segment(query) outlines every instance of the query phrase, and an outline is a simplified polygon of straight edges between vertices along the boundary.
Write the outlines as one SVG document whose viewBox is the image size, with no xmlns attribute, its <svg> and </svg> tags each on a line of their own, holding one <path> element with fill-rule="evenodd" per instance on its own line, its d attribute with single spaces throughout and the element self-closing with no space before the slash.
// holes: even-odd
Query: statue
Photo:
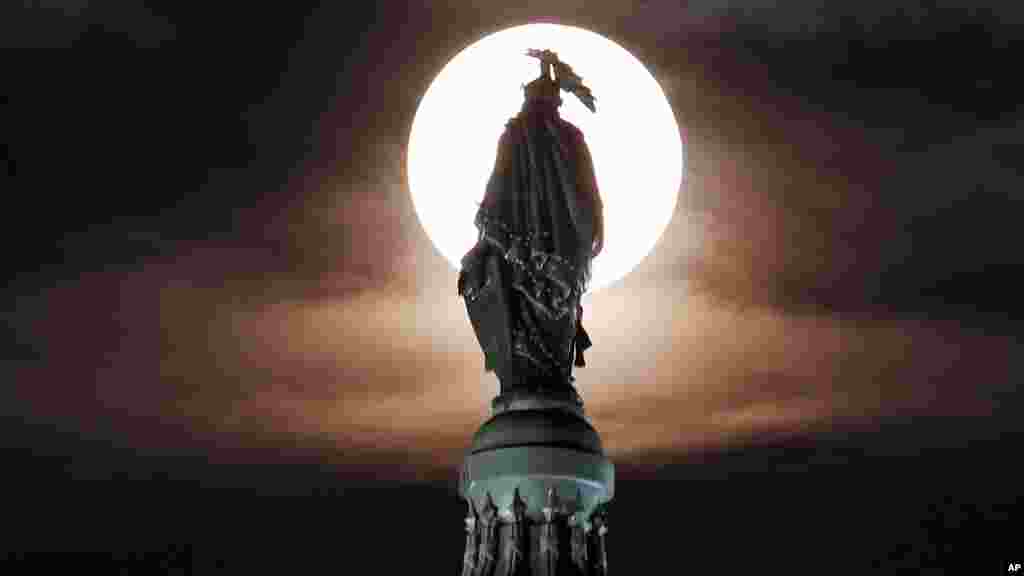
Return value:
<svg viewBox="0 0 1024 576">
<path fill-rule="evenodd" d="M 564 398 L 581 405 L 573 384 L 572 367 L 585 365 L 583 353 L 592 344 L 581 322 L 582 308 L 580 300 L 590 278 L 591 261 L 603 248 L 603 205 L 596 183 L 591 156 L 580 130 L 559 116 L 560 89 L 574 94 L 594 113 L 594 97 L 576 74 L 552 51 L 529 50 L 526 55 L 540 59 L 540 76 L 524 87 L 524 102 L 519 113 L 508 121 L 499 142 L 495 164 L 474 221 L 480 236 L 474 247 L 463 257 L 457 292 L 465 299 L 468 314 L 485 357 L 485 372 L 495 371 L 500 384 L 500 398 L 521 395 L 541 395 Z"/>
<path fill-rule="evenodd" d="M 591 157 L 581 131 L 559 117 L 560 90 L 574 93 L 592 113 L 595 99 L 579 77 L 551 51 L 529 50 L 527 55 L 540 59 L 540 76 L 525 86 L 523 108 L 507 123 L 498 143 L 497 157 L 475 220 L 480 238 L 463 258 L 457 285 L 485 359 L 485 371 L 497 373 L 501 393 L 492 402 L 492 416 L 476 431 L 459 474 L 459 493 L 471 504 L 463 572 L 473 576 L 578 575 L 607 574 L 604 511 L 614 495 L 614 468 L 604 454 L 599 436 L 585 416 L 581 400 L 573 385 L 572 368 L 584 365 L 583 352 L 592 345 L 581 323 L 581 298 L 590 279 L 591 261 L 603 248 L 603 204 L 597 188 Z"/>
</svg>

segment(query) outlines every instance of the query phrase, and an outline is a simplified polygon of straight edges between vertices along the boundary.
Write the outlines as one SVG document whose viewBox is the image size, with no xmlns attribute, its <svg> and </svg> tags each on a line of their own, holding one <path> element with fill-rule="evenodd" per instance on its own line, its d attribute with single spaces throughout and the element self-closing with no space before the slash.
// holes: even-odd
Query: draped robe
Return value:
<svg viewBox="0 0 1024 576">
<path fill-rule="evenodd" d="M 584 366 L 583 351 L 592 345 L 580 319 L 583 310 L 579 302 L 589 280 L 594 247 L 603 241 L 603 207 L 596 183 L 591 156 L 580 130 L 558 116 L 557 105 L 543 99 L 527 99 L 520 113 L 508 122 L 499 141 L 496 162 L 474 222 L 479 230 L 479 240 L 462 261 L 458 293 L 465 297 L 468 313 L 485 357 L 485 371 L 496 371 L 504 392 L 509 388 L 572 385 L 571 366 Z"/>
</svg>

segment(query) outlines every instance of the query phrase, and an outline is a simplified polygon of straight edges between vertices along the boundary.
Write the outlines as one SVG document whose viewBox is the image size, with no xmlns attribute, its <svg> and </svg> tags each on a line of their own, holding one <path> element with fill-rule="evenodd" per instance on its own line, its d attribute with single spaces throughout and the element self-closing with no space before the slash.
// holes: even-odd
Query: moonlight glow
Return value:
<svg viewBox="0 0 1024 576">
<path fill-rule="evenodd" d="M 533 24 L 507 29 L 481 39 L 456 55 L 441 71 L 423 97 L 413 122 L 408 149 L 408 178 L 413 201 L 419 219 L 438 250 L 455 266 L 478 239 L 473 220 L 495 161 L 498 141 L 507 120 L 519 112 L 523 99 L 522 86 L 538 76 L 538 61 L 523 54 L 528 48 L 551 49 L 572 66 L 596 96 L 597 114 L 589 112 L 574 95 L 562 92 L 561 116 L 581 129 L 592 153 L 597 183 L 605 205 L 605 240 L 603 253 L 594 260 L 590 291 L 605 287 L 626 275 L 652 250 L 672 217 L 683 173 L 684 151 L 674 114 L 660 86 L 639 60 L 610 40 L 583 29 L 551 24 Z"/>
</svg>

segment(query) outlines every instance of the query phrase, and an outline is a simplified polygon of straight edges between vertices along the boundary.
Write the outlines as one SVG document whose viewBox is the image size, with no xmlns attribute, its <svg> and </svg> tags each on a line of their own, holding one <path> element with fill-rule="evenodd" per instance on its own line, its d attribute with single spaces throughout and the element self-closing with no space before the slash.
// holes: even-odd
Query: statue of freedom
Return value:
<svg viewBox="0 0 1024 576">
<path fill-rule="evenodd" d="M 590 279 L 591 260 L 601 252 L 603 244 L 603 205 L 596 182 L 591 156 L 581 130 L 559 117 L 560 89 L 574 94 L 594 113 L 594 97 L 578 75 L 551 50 L 529 50 L 526 54 L 540 60 L 540 76 L 524 87 L 524 102 L 518 114 L 509 120 L 499 141 L 495 164 L 475 219 L 480 239 L 463 258 L 457 285 L 485 358 L 485 371 L 495 371 L 500 383 L 500 398 L 521 395 L 542 395 L 582 403 L 573 385 L 572 367 L 585 365 L 583 353 L 592 344 L 581 322 L 581 298 Z"/>
</svg>

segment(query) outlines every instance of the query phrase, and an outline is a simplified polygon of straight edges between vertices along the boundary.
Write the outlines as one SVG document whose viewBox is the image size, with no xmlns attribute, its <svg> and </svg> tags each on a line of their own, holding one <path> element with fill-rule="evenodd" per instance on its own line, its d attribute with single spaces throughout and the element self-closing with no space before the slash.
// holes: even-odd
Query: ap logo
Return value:
<svg viewBox="0 0 1024 576">
<path fill-rule="evenodd" d="M 1022 563 L 1011 563 L 1008 565 L 1007 572 L 1014 574 L 1020 572 L 1022 568 Z"/>
</svg>

